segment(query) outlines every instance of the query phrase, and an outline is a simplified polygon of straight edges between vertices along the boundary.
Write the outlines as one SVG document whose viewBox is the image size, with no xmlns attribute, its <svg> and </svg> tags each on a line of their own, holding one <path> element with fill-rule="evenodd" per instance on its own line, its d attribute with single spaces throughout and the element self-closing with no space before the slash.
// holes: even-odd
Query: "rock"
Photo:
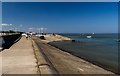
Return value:
<svg viewBox="0 0 120 76">
<path fill-rule="evenodd" d="M 45 37 L 44 36 L 40 36 L 40 40 L 41 39 L 45 40 Z"/>
<path fill-rule="evenodd" d="M 72 42 L 75 42 L 75 40 L 72 40 Z"/>
</svg>

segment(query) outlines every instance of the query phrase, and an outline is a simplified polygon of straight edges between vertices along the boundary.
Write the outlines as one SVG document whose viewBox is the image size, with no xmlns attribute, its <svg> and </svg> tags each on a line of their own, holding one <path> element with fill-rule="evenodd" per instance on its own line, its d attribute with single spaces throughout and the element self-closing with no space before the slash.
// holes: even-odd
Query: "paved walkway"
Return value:
<svg viewBox="0 0 120 76">
<path fill-rule="evenodd" d="M 25 37 L 23 37 L 19 40 L 21 41 L 19 41 L 13 45 L 10 49 L 6 49 L 2 51 L 2 73 L 5 74 L 37 74 L 37 69 L 36 65 L 37 67 L 36 60 L 34 54 L 34 53 L 31 40 L 29 38 L 27 41 Z"/>
</svg>

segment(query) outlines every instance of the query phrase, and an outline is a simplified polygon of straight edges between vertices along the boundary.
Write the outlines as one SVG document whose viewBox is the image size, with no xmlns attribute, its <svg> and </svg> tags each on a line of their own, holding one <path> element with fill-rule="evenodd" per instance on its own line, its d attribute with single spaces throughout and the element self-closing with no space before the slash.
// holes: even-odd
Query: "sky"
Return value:
<svg viewBox="0 0 120 76">
<path fill-rule="evenodd" d="M 2 2 L 0 2 L 0 24 L 2 24 Z M 2 31 L 2 26 L 0 26 L 0 31 Z"/>
<path fill-rule="evenodd" d="M 33 31 L 38 32 L 37 28 L 47 28 L 46 32 L 53 33 L 94 33 L 114 33 L 118 32 L 118 3 L 116 2 L 3 2 L 2 5 L 2 18 L 3 30 L 13 29 L 24 31 Z"/>
<path fill-rule="evenodd" d="M 120 0 L 2 0 L 2 2 L 119 2 Z"/>
</svg>

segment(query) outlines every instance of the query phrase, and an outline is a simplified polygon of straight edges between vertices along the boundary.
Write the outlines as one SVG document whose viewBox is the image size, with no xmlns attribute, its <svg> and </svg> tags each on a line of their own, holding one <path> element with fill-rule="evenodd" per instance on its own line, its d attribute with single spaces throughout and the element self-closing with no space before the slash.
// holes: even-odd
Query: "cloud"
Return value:
<svg viewBox="0 0 120 76">
<path fill-rule="evenodd" d="M 24 25 L 20 24 L 20 28 L 21 27 Z"/>
<path fill-rule="evenodd" d="M 14 26 L 12 24 L 8 24 L 4 23 L 0 25 L 1 26 Z"/>
<path fill-rule="evenodd" d="M 29 30 L 33 30 L 35 28 L 28 28 Z"/>
<path fill-rule="evenodd" d="M 35 28 L 30 27 L 30 28 L 27 29 L 31 30 L 47 30 L 47 28 Z"/>
</svg>

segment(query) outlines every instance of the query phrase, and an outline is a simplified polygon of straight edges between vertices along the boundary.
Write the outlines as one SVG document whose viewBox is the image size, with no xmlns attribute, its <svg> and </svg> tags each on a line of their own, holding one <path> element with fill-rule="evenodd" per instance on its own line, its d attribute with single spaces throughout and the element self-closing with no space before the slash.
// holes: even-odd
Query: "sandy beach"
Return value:
<svg viewBox="0 0 120 76">
<path fill-rule="evenodd" d="M 73 40 L 71 38 L 60 36 L 62 35 L 54 34 L 56 35 L 50 34 L 46 34 L 48 35 L 43 35 L 45 38 L 45 40 L 40 40 L 46 43 L 48 43 L 56 41 L 69 40 Z"/>
</svg>

